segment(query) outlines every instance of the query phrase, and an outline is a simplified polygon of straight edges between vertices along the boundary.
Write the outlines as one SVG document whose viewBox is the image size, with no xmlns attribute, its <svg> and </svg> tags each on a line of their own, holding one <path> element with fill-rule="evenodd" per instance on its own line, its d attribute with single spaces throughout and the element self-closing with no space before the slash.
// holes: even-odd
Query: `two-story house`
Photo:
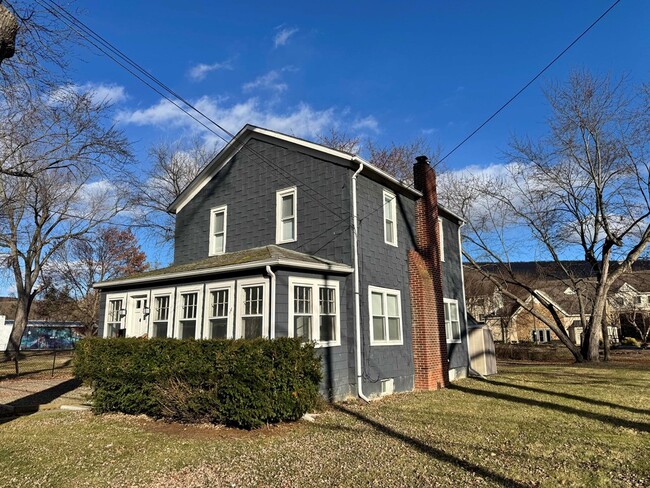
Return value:
<svg viewBox="0 0 650 488">
<path fill-rule="evenodd" d="M 425 158 L 417 158 L 414 187 L 402 183 L 357 156 L 247 124 L 168 208 L 176 217 L 174 261 L 171 266 L 95 285 L 101 290 L 100 336 L 138 336 L 201 339 L 215 338 L 296 337 L 315 342 L 323 361 L 323 394 L 337 400 L 354 394 L 364 398 L 400 391 L 441 387 L 451 379 L 467 375 L 469 363 L 460 240 L 461 219 L 437 204 L 435 174 Z"/>
</svg>

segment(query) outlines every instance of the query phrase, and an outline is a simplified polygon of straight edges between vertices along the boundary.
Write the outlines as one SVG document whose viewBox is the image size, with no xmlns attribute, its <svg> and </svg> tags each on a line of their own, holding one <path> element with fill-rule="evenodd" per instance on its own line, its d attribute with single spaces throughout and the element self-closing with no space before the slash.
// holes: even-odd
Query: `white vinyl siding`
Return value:
<svg viewBox="0 0 650 488">
<path fill-rule="evenodd" d="M 335 281 L 329 281 L 314 279 L 289 277 L 289 337 L 299 337 L 306 341 L 314 341 L 317 347 L 324 347 L 340 345 L 339 283 Z"/>
<path fill-rule="evenodd" d="M 216 207 L 210 210 L 210 244 L 209 242 L 210 249 L 209 254 L 210 256 L 222 254 L 226 252 L 226 241 L 227 219 L 227 206 Z"/>
<path fill-rule="evenodd" d="M 294 187 L 276 192 L 276 244 L 279 244 L 297 241 L 297 189 Z"/>
<path fill-rule="evenodd" d="M 394 246 L 398 246 L 397 233 L 397 216 L 396 199 L 395 194 L 385 190 L 383 192 L 383 209 L 384 231 L 384 237 L 385 243 Z"/>
<path fill-rule="evenodd" d="M 448 343 L 457 343 L 461 342 L 461 332 L 458 307 L 458 301 L 451 299 L 444 299 L 444 313 L 445 319 L 446 339 Z"/>
<path fill-rule="evenodd" d="M 380 345 L 403 345 L 402 326 L 401 303 L 401 295 L 399 290 L 395 290 L 371 286 L 368 293 L 369 301 L 370 331 L 370 343 L 375 346 Z"/>
</svg>

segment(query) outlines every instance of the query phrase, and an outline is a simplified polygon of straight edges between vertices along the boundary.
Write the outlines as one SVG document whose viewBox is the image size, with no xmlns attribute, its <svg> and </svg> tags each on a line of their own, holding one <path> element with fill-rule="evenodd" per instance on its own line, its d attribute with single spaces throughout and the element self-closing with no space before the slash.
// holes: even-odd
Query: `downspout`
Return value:
<svg viewBox="0 0 650 488">
<path fill-rule="evenodd" d="M 352 177 L 352 197 L 353 219 L 353 244 L 354 266 L 354 296 L 355 318 L 355 338 L 356 342 L 355 347 L 357 381 L 357 393 L 360 398 L 367 402 L 371 401 L 363 394 L 362 379 L 362 362 L 361 339 L 360 291 L 359 267 L 358 252 L 358 221 L 357 198 L 357 177 L 364 167 L 364 164 L 355 157 L 351 160 L 359 163 L 359 167 Z"/>
<path fill-rule="evenodd" d="M 271 286 L 270 295 L 270 331 L 269 335 L 270 339 L 275 339 L 275 319 L 276 297 L 276 275 L 272 272 L 271 268 L 268 264 L 266 267 L 266 271 L 270 277 Z"/>
<path fill-rule="evenodd" d="M 460 265 L 462 294 L 464 314 L 467 346 L 466 349 L 468 361 L 468 376 L 474 376 L 479 377 L 482 379 L 487 379 L 482 374 L 474 370 L 471 365 L 470 342 L 467 314 L 467 308 L 464 275 L 464 270 L 462 258 L 463 257 L 462 250 L 461 228 L 465 222 L 461 222 L 458 228 L 459 263 Z"/>
</svg>

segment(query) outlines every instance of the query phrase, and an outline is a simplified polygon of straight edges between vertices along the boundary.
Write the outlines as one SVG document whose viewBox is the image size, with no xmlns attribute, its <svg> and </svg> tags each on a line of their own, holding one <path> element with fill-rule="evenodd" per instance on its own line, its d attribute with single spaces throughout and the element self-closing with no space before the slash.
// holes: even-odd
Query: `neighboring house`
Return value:
<svg viewBox="0 0 650 488">
<path fill-rule="evenodd" d="M 36 350 L 73 349 L 76 342 L 82 337 L 83 326 L 78 322 L 61 322 L 42 320 L 32 320 L 30 319 L 21 340 L 20 350 Z M 5 320 L 5 315 L 0 315 L 0 350 L 5 351 L 7 346 L 14 323 L 14 320 Z"/>
<path fill-rule="evenodd" d="M 650 271 L 639 271 L 623 274 L 614 284 L 610 292 L 608 315 L 611 323 L 620 326 L 621 337 L 631 337 L 647 343 L 650 338 Z"/>
<path fill-rule="evenodd" d="M 435 174 L 424 157 L 414 166 L 414 189 L 357 157 L 284 134 L 246 125 L 168 208 L 177 215 L 173 266 L 94 285 L 102 291 L 99 333 L 102 337 L 129 336 L 192 338 L 298 337 L 314 342 L 323 360 L 323 393 L 336 400 L 353 394 L 365 397 L 415 389 L 434 389 L 467 374 L 469 361 L 459 230 L 462 220 L 437 204 Z"/>
<path fill-rule="evenodd" d="M 468 268 L 464 271 L 467 278 L 467 301 L 469 313 L 482 318 L 493 334 L 495 341 L 502 342 L 529 342 L 544 343 L 557 340 L 556 336 L 540 319 L 511 299 L 502 295 L 494 284 L 480 275 L 477 271 Z M 610 342 L 616 344 L 624 337 L 634 337 L 645 341 L 650 334 L 650 274 L 646 260 L 636 263 L 634 271 L 623 274 L 614 284 L 610 290 L 607 309 L 608 333 Z M 539 263 L 535 273 L 529 263 L 513 263 L 513 268 L 521 271 L 526 282 L 538 292 L 546 304 L 552 304 L 557 312 L 572 341 L 576 344 L 581 344 L 583 329 L 578 298 L 576 292 L 562 280 L 549 278 L 549 269 L 553 263 Z M 581 294 L 585 301 L 585 309 L 590 311 L 595 283 L 586 270 L 581 271 L 577 263 L 570 263 L 574 272 L 579 273 L 583 289 Z M 519 289 L 514 292 L 518 297 L 545 317 L 551 318 L 549 311 L 543 304 L 534 299 L 524 289 Z M 590 316 L 586 313 L 585 320 L 589 320 Z"/>
</svg>

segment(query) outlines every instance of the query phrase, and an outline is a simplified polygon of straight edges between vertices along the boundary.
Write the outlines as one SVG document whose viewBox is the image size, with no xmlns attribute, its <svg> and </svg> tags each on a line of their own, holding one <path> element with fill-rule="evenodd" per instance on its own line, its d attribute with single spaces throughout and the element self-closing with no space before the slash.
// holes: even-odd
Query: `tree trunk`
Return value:
<svg viewBox="0 0 650 488">
<path fill-rule="evenodd" d="M 3 60 L 10 58 L 15 54 L 15 42 L 19 26 L 13 14 L 4 6 L 0 0 L 0 65 Z"/>
<path fill-rule="evenodd" d="M 31 299 L 24 297 L 19 297 L 17 301 L 15 318 L 14 323 L 5 354 L 14 359 L 17 358 L 20 348 L 21 340 L 26 328 L 28 320 L 29 312 L 31 305 Z"/>
<path fill-rule="evenodd" d="M 602 338 L 602 328 L 604 320 L 604 316 L 603 312 L 604 308 L 604 302 L 607 296 L 607 290 L 603 290 L 597 295 L 593 310 L 593 314 L 590 319 L 589 329 L 585 334 L 585 341 L 583 342 L 582 353 L 585 360 L 590 361 L 598 362 L 600 358 L 599 355 L 599 345 Z"/>
</svg>

